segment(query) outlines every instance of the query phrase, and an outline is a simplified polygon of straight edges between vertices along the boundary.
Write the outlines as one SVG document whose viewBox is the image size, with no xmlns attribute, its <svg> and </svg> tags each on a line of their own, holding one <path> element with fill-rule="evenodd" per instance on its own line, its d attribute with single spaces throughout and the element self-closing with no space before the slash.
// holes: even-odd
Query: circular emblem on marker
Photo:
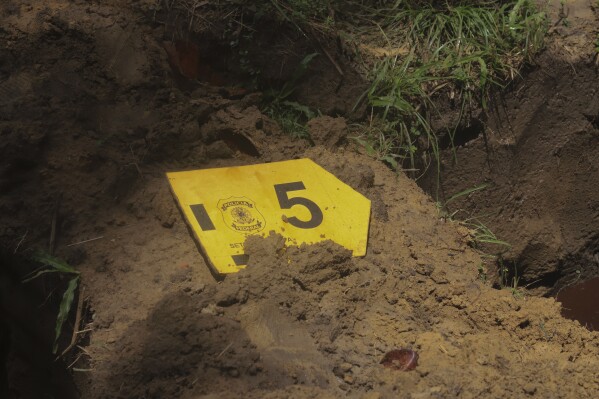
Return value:
<svg viewBox="0 0 599 399">
<path fill-rule="evenodd" d="M 234 231 L 242 233 L 252 233 L 261 231 L 265 226 L 266 222 L 263 216 L 258 210 L 254 201 L 246 197 L 231 197 L 229 198 L 219 200 L 217 205 L 223 217 L 225 224 Z"/>
</svg>

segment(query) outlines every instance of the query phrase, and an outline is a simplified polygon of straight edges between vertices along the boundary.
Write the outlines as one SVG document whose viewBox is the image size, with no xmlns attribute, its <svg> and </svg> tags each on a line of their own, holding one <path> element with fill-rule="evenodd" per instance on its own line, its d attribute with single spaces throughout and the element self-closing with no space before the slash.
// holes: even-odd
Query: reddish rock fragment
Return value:
<svg viewBox="0 0 599 399">
<path fill-rule="evenodd" d="M 404 371 L 409 371 L 414 369 L 418 364 L 417 362 L 419 357 L 417 352 L 410 349 L 397 349 L 387 352 L 383 358 L 380 363 L 384 366 L 395 370 Z"/>
</svg>

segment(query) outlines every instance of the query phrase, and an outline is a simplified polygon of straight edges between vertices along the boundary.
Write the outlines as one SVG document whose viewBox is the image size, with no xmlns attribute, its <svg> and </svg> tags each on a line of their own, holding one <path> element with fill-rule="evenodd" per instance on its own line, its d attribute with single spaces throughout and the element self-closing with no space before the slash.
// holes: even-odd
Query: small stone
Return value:
<svg viewBox="0 0 599 399">
<path fill-rule="evenodd" d="M 128 273 L 132 271 L 132 266 L 129 264 L 122 264 L 119 268 L 120 271 L 124 273 Z"/>
<path fill-rule="evenodd" d="M 355 378 L 350 374 L 346 374 L 343 379 L 347 384 L 351 385 L 355 382 Z"/>
<path fill-rule="evenodd" d="M 197 123 L 193 122 L 190 122 L 182 127 L 181 130 L 180 139 L 185 142 L 192 142 L 198 140 L 200 137 L 200 129 Z"/>
<path fill-rule="evenodd" d="M 418 359 L 419 357 L 417 352 L 410 349 L 401 348 L 403 349 L 397 349 L 387 352 L 383 358 L 380 363 L 385 367 L 401 371 L 409 371 L 415 369 L 418 365 Z"/>
<path fill-rule="evenodd" d="M 352 364 L 348 363 L 349 362 L 345 362 L 341 364 L 340 367 L 342 371 L 347 372 L 351 371 L 352 367 L 353 367 Z"/>
<path fill-rule="evenodd" d="M 536 393 L 537 389 L 533 384 L 529 383 L 524 386 L 523 389 L 524 392 L 529 395 L 533 395 Z"/>
<path fill-rule="evenodd" d="M 101 314 L 95 313 L 94 316 L 94 324 L 95 328 L 100 329 L 109 328 L 112 324 L 114 321 L 114 315 L 110 314 L 103 315 Z"/>
<path fill-rule="evenodd" d="M 249 375 L 253 376 L 257 375 L 259 371 L 257 366 L 254 364 L 252 364 L 247 370 Z"/>
<path fill-rule="evenodd" d="M 223 141 L 215 141 L 207 147 L 206 152 L 208 158 L 213 159 L 218 159 L 220 158 L 225 159 L 233 157 L 234 151 Z"/>
<path fill-rule="evenodd" d="M 212 303 L 211 303 L 202 309 L 200 313 L 205 314 L 213 315 L 217 315 L 218 314 L 218 310 L 216 305 Z"/>
<path fill-rule="evenodd" d="M 213 111 L 213 109 L 211 105 L 205 103 L 201 103 L 200 105 L 199 103 L 195 113 L 198 126 L 203 124 L 206 122 Z M 192 98 L 194 96 L 196 92 L 195 92 L 191 94 Z"/>
<path fill-rule="evenodd" d="M 108 268 L 106 264 L 101 264 L 96 267 L 95 270 L 98 273 L 104 273 L 108 271 Z"/>
<path fill-rule="evenodd" d="M 192 271 L 190 267 L 183 267 L 173 273 L 170 277 L 170 282 L 174 284 L 176 283 L 180 283 L 187 282 L 192 280 Z"/>
</svg>

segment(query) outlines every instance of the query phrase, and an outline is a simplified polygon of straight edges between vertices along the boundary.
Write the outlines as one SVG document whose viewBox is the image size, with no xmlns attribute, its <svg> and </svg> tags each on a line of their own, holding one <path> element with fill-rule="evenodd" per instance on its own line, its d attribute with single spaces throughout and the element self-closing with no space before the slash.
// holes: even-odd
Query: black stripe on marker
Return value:
<svg viewBox="0 0 599 399">
<path fill-rule="evenodd" d="M 203 231 L 215 230 L 216 229 L 207 212 L 203 204 L 195 204 L 193 205 L 189 205 L 200 226 Z"/>
<path fill-rule="evenodd" d="M 240 266 L 247 265 L 249 259 L 249 255 L 245 254 L 240 254 L 236 255 L 232 255 L 233 261 L 235 262 L 236 266 Z"/>
</svg>

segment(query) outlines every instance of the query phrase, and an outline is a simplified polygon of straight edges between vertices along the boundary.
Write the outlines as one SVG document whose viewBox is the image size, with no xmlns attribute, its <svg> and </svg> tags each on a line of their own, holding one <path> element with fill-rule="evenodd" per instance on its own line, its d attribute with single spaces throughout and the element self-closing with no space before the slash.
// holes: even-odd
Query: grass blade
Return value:
<svg viewBox="0 0 599 399">
<path fill-rule="evenodd" d="M 68 286 L 63 295 L 62 301 L 61 301 L 58 315 L 56 320 L 55 331 L 55 339 L 53 347 L 53 354 L 57 354 L 58 345 L 58 341 L 60 337 L 62 331 L 62 327 L 70 312 L 75 294 L 75 290 L 78 288 L 79 276 L 70 279 Z"/>
<path fill-rule="evenodd" d="M 490 185 L 486 183 L 478 186 L 472 187 L 468 189 L 464 190 L 453 195 L 445 202 L 445 206 L 446 205 L 455 200 L 463 196 L 465 196 L 477 191 L 486 189 Z"/>
<path fill-rule="evenodd" d="M 61 259 L 52 256 L 46 253 L 39 252 L 33 255 L 32 259 L 36 261 L 54 269 L 59 272 L 77 274 L 80 273 L 77 271 L 65 261 Z"/>
</svg>

